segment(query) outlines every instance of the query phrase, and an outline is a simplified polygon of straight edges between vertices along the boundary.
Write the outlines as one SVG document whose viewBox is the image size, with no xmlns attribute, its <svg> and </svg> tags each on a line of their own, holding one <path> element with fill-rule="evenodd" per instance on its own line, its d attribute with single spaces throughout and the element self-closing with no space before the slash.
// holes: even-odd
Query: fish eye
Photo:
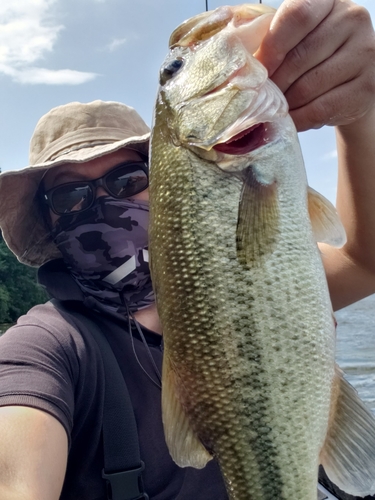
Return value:
<svg viewBox="0 0 375 500">
<path fill-rule="evenodd" d="M 178 57 L 168 64 L 163 68 L 162 68 L 160 76 L 160 84 L 163 85 L 169 80 L 180 70 L 184 63 L 184 60 L 180 57 Z"/>
</svg>

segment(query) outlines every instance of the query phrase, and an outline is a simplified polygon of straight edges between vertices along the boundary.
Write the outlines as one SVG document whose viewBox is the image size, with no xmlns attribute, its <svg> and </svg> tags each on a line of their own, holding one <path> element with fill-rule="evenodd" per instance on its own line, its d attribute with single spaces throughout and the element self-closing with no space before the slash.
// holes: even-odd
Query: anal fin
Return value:
<svg viewBox="0 0 375 500">
<path fill-rule="evenodd" d="M 170 453 L 175 463 L 181 467 L 186 467 L 190 466 L 199 469 L 204 468 L 208 461 L 212 459 L 212 455 L 208 452 L 199 439 L 193 429 L 187 415 L 182 406 L 178 398 L 179 391 L 176 382 L 177 377 L 165 352 L 163 364 L 162 393 L 162 411 L 164 430 L 166 442 Z"/>
<path fill-rule="evenodd" d="M 356 391 L 343 377 L 342 371 L 337 367 L 334 384 L 332 409 L 327 437 L 321 453 L 321 462 L 330 480 L 342 490 L 354 496 L 363 496 L 375 494 L 375 419 L 371 412 L 360 399 Z"/>
</svg>

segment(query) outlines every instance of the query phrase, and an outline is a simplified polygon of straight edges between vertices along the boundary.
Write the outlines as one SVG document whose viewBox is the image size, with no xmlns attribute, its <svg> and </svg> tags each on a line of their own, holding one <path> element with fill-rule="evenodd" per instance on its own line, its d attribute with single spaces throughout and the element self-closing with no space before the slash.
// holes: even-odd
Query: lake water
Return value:
<svg viewBox="0 0 375 500">
<path fill-rule="evenodd" d="M 337 331 L 337 362 L 346 374 L 346 378 L 357 390 L 362 400 L 366 402 L 375 414 L 375 294 L 335 313 L 338 324 Z"/>
</svg>

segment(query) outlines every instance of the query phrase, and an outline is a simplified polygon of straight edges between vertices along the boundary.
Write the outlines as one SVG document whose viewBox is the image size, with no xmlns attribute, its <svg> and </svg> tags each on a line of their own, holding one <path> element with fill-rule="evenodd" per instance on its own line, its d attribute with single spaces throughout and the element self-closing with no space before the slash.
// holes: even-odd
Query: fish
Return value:
<svg viewBox="0 0 375 500">
<path fill-rule="evenodd" d="M 340 247 L 345 243 L 345 230 L 332 204 L 308 185 L 298 137 L 284 95 L 269 78 L 263 65 L 253 56 L 269 26 L 275 10 L 262 5 L 223 6 L 186 21 L 171 34 L 169 52 L 161 67 L 150 144 L 150 215 L 149 238 L 150 269 L 163 331 L 162 412 L 165 437 L 172 458 L 181 467 L 203 468 L 211 458 L 218 461 L 230 500 L 317 499 L 318 468 L 321 463 L 331 480 L 350 495 L 365 496 L 375 492 L 375 419 L 335 364 L 335 322 L 318 242 Z"/>
</svg>

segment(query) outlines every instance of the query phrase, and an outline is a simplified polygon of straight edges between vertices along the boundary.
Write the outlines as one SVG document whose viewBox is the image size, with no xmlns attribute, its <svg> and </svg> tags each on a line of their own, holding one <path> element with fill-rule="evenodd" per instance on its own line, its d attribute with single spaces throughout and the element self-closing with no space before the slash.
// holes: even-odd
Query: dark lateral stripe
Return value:
<svg viewBox="0 0 375 500">
<path fill-rule="evenodd" d="M 240 387 L 250 388 L 251 392 L 249 396 L 241 395 L 245 410 L 244 415 L 248 422 L 248 430 L 257 433 L 257 439 L 248 444 L 252 449 L 256 461 L 259 466 L 259 478 L 262 488 L 262 500 L 274 500 L 284 487 L 279 466 L 280 460 L 271 439 L 272 429 L 264 424 L 268 419 L 271 403 L 269 397 L 269 387 L 264 385 L 266 378 L 263 367 L 265 362 L 259 346 L 254 340 L 254 336 L 250 332 L 257 332 L 258 328 L 251 314 L 251 301 L 248 296 L 249 309 L 247 319 L 247 336 L 243 329 L 243 325 L 234 325 L 237 331 L 243 331 L 243 339 L 238 345 L 239 364 L 242 363 L 250 368 L 237 382 Z M 242 323 L 241 318 L 237 318 L 233 322 Z M 242 497 L 251 499 L 247 490 L 248 497 Z"/>
</svg>

